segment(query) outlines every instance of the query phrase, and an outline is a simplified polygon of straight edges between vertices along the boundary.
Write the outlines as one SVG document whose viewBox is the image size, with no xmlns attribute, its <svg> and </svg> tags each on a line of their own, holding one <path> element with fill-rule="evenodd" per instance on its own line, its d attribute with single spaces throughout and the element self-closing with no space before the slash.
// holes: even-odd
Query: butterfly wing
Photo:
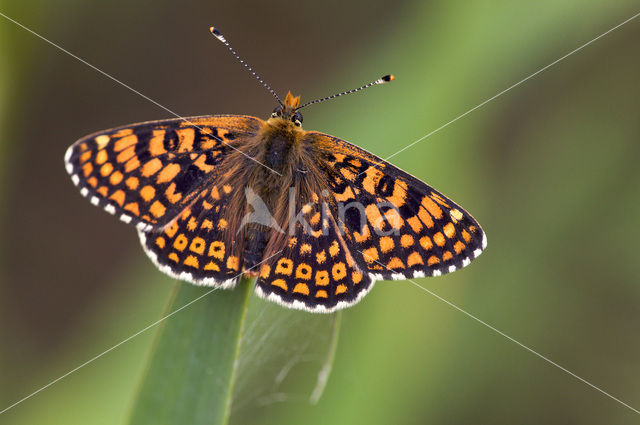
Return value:
<svg viewBox="0 0 640 425">
<path fill-rule="evenodd" d="M 138 230 L 140 241 L 146 253 L 160 270 L 174 278 L 200 285 L 228 288 L 234 286 L 242 271 L 241 258 L 243 247 L 235 243 L 237 230 L 229 226 L 227 206 L 234 211 L 237 207 L 233 199 L 233 192 L 238 189 L 225 184 L 223 188 L 213 183 L 206 188 L 198 191 L 194 201 L 167 225 L 160 229 L 148 231 Z"/>
<path fill-rule="evenodd" d="M 300 209 L 301 220 L 295 220 L 295 227 L 289 236 L 286 245 L 270 256 L 262 266 L 256 285 L 257 295 L 291 308 L 326 313 L 355 304 L 373 287 L 373 279 L 357 265 L 338 226 L 337 222 L 328 208 L 322 211 L 325 204 L 318 201 L 307 204 Z"/>
<path fill-rule="evenodd" d="M 238 259 L 231 244 L 233 229 L 227 229 L 221 211 L 228 202 L 233 188 L 228 184 L 217 188 L 213 180 L 239 142 L 254 135 L 261 125 L 261 120 L 248 116 L 218 115 L 148 122 L 125 126 L 93 134 L 79 140 L 68 149 L 65 158 L 66 169 L 83 196 L 125 222 L 135 224 L 145 251 L 161 270 L 172 276 L 198 284 L 230 286 L 239 272 Z"/>
<path fill-rule="evenodd" d="M 427 276 L 436 276 L 454 271 L 467 265 L 480 254 L 486 246 L 486 237 L 481 227 L 473 217 L 458 205 L 425 183 L 383 160 L 343 140 L 318 132 L 309 132 L 307 137 L 321 149 L 324 160 L 324 171 L 328 176 L 327 181 L 338 204 L 337 215 L 354 258 L 359 266 L 368 272 L 373 279 L 404 279 Z"/>
</svg>

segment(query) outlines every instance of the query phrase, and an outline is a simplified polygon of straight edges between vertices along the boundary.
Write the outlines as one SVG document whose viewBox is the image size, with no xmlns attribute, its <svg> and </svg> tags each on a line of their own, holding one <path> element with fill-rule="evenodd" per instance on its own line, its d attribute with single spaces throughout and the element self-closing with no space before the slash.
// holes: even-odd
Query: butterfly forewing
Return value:
<svg viewBox="0 0 640 425">
<path fill-rule="evenodd" d="M 193 199 L 194 195 L 229 152 L 234 139 L 250 132 L 255 120 L 249 117 L 221 116 L 211 116 L 150 122 L 130 125 L 94 134 L 81 139 L 69 148 L 65 156 L 66 168 L 83 195 L 89 198 L 93 204 L 101 206 L 107 211 L 120 217 L 123 221 L 136 223 L 139 228 L 147 230 L 165 225 L 178 215 Z"/>
<path fill-rule="evenodd" d="M 363 260 L 358 264 L 376 279 L 403 279 L 426 276 L 435 276 L 454 271 L 468 264 L 482 252 L 486 245 L 486 238 L 480 226 L 473 217 L 449 199 L 428 185 L 396 167 L 365 151 L 340 139 L 321 133 L 309 132 L 309 137 L 320 145 L 329 147 L 325 152 L 327 180 L 335 198 L 342 207 L 338 215 L 351 251 L 360 253 L 361 257 L 354 253 L 354 258 Z"/>
</svg>

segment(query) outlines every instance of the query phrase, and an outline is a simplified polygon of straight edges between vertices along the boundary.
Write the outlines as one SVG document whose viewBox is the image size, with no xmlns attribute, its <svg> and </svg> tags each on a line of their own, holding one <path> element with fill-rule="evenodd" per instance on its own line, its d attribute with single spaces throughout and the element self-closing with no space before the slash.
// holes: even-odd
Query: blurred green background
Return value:
<svg viewBox="0 0 640 425">
<path fill-rule="evenodd" d="M 304 128 L 323 131 L 350 141 L 384 158 L 640 11 L 638 1 L 410 1 L 354 3 L 330 0 L 322 2 L 77 1 L 0 1 L 0 11 L 183 116 L 231 112 L 266 117 L 275 105 L 272 99 L 208 32 L 209 25 L 218 25 L 240 54 L 281 94 L 290 89 L 307 100 L 355 87 L 389 72 L 397 76 L 395 83 L 307 109 Z M 640 17 L 398 155 L 391 162 L 438 188 L 474 215 L 488 233 L 489 249 L 467 269 L 438 278 L 418 279 L 418 283 L 625 402 L 640 410 L 640 251 L 640 83 Z M 140 249 L 135 231 L 81 198 L 65 173 L 62 159 L 66 147 L 85 134 L 122 124 L 171 117 L 168 113 L 0 16 L 0 323 L 1 331 L 0 410 L 69 371 L 160 318 L 173 284 L 155 269 Z M 238 392 L 230 423 L 384 424 L 461 423 L 639 423 L 637 414 L 409 283 L 381 281 L 360 304 L 346 311 L 333 372 L 320 403 L 311 407 L 304 385 L 291 385 L 294 394 Z M 111 424 L 125 421 L 154 334 L 149 330 L 0 416 L 0 424 Z M 268 303 L 253 299 L 277 325 L 279 338 L 262 338 L 258 331 L 248 340 L 258 351 L 300 345 L 300 338 L 315 338 L 314 333 L 288 332 L 288 326 L 306 327 L 308 314 L 260 306 Z M 244 380 L 261 374 L 250 356 Z M 319 342 L 328 339 L 321 326 L 314 324 Z"/>
</svg>

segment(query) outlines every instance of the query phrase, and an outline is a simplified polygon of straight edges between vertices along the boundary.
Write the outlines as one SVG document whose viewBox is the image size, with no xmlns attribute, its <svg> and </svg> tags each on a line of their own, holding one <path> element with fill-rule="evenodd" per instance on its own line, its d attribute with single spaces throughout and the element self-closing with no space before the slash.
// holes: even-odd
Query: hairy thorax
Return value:
<svg viewBox="0 0 640 425">
<path fill-rule="evenodd" d="M 273 117 L 261 123 L 261 128 L 256 132 L 256 136 L 241 145 L 236 145 L 233 154 L 238 159 L 227 163 L 236 165 L 232 169 L 226 170 L 225 175 L 235 180 L 228 182 L 243 189 L 236 191 L 226 208 L 241 229 L 238 235 L 232 235 L 237 248 L 242 254 L 245 269 L 251 268 L 282 247 L 287 241 L 289 214 L 292 208 L 295 212 L 311 200 L 314 194 L 319 194 L 326 185 L 320 178 L 323 165 L 318 162 L 318 147 L 312 138 L 299 126 L 288 120 L 278 117 Z M 265 209 L 272 222 L 254 220 L 242 223 L 246 216 L 253 217 L 263 213 Z"/>
</svg>

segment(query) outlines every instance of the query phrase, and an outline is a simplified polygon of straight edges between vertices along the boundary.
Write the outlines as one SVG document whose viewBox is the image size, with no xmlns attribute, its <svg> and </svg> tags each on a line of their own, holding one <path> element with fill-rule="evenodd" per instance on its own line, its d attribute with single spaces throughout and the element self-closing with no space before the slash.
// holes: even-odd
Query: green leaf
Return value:
<svg viewBox="0 0 640 425">
<path fill-rule="evenodd" d="M 235 377 L 252 280 L 243 278 L 235 289 L 226 291 L 200 287 L 184 283 L 177 283 L 167 313 L 172 316 L 163 321 L 157 335 L 131 416 L 130 424 L 152 423 L 157 424 L 226 424 L 229 418 Z"/>
</svg>

